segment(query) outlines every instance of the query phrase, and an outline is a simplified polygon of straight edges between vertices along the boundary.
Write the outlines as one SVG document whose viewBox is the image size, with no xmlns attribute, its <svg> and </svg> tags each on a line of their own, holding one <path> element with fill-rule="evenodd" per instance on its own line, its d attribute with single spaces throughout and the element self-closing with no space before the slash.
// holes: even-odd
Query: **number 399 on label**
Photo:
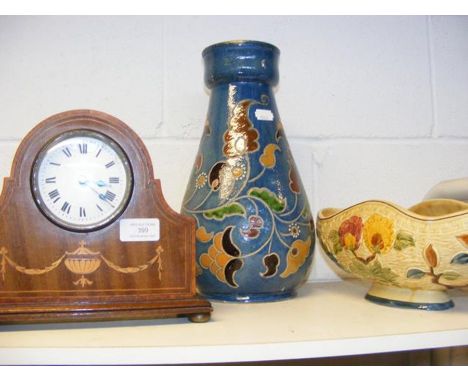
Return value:
<svg viewBox="0 0 468 382">
<path fill-rule="evenodd" d="M 125 242 L 139 242 L 150 241 L 152 242 L 159 241 L 160 237 L 160 224 L 159 219 L 153 218 L 148 219 L 122 219 L 120 222 L 120 241 Z"/>
</svg>

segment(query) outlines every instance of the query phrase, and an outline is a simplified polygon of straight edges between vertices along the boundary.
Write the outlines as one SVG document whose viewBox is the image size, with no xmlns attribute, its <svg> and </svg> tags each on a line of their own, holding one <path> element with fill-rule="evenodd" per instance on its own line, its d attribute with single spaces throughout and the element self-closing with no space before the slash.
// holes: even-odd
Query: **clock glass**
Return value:
<svg viewBox="0 0 468 382">
<path fill-rule="evenodd" d="M 90 231 L 100 229 L 112 222 L 123 213 L 130 199 L 133 186 L 133 176 L 131 166 L 127 156 L 116 142 L 104 135 L 90 130 L 74 130 L 60 135 L 47 144 L 39 153 L 34 163 L 31 178 L 32 192 L 37 205 L 44 215 L 55 224 L 67 229 L 77 231 Z"/>
</svg>

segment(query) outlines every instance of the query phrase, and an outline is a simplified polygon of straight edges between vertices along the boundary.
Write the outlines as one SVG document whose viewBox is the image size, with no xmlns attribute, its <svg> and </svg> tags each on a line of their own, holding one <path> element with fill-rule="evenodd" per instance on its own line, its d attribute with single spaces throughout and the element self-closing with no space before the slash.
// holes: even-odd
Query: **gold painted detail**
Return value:
<svg viewBox="0 0 468 382">
<path fill-rule="evenodd" d="M 129 274 L 137 273 L 145 270 L 156 263 L 158 280 L 161 280 L 163 268 L 161 255 L 164 250 L 160 245 L 155 249 L 156 255 L 144 264 L 132 267 L 122 267 L 109 260 L 98 251 L 93 251 L 86 247 L 86 243 L 81 241 L 78 248 L 72 252 L 66 251 L 61 257 L 45 268 L 27 268 L 19 265 L 8 256 L 8 250 L 4 247 L 0 247 L 0 271 L 3 281 L 5 281 L 6 269 L 7 264 L 19 272 L 24 274 L 33 276 L 46 274 L 59 266 L 63 262 L 65 266 L 70 272 L 82 276 L 77 280 L 72 283 L 77 286 L 85 287 L 93 284 L 93 282 L 84 276 L 94 273 L 100 266 L 102 261 L 110 268 L 120 273 Z"/>
<path fill-rule="evenodd" d="M 79 285 L 82 287 L 93 284 L 94 283 L 83 276 L 93 273 L 100 267 L 101 263 L 101 252 L 94 252 L 85 247 L 85 241 L 81 241 L 78 249 L 72 252 L 65 251 L 65 259 L 64 263 L 67 269 L 71 272 L 75 274 L 81 275 L 80 279 L 72 283 L 75 285 Z"/>
<path fill-rule="evenodd" d="M 299 239 L 294 241 L 291 246 L 288 252 L 286 257 L 287 265 L 286 269 L 280 275 L 281 278 L 286 278 L 296 273 L 299 269 L 305 262 L 310 253 L 310 249 L 312 242 L 310 235 L 305 241 Z"/>
<path fill-rule="evenodd" d="M 259 133 L 254 127 L 248 116 L 249 108 L 256 101 L 250 100 L 242 100 L 233 108 L 231 117 L 228 123 L 228 129 L 224 135 L 224 141 L 225 143 L 223 149 L 224 155 L 228 158 L 243 156 L 244 154 L 257 151 L 259 147 L 258 138 L 259 140 Z"/>
<path fill-rule="evenodd" d="M 262 155 L 260 156 L 259 160 L 262 165 L 267 168 L 274 168 L 276 164 L 276 160 L 275 153 L 276 150 L 280 150 L 279 146 L 275 144 L 268 144 L 265 148 Z"/>
<path fill-rule="evenodd" d="M 29 275 L 41 275 L 47 273 L 51 271 L 60 265 L 65 256 L 64 255 L 54 262 L 49 266 L 44 268 L 26 268 L 18 264 L 8 256 L 7 257 L 8 252 L 5 247 L 1 247 L 0 254 L 2 256 L 0 272 L 2 275 L 3 282 L 5 280 L 6 270 L 6 264 L 10 265 L 13 268 L 17 271 Z"/>
<path fill-rule="evenodd" d="M 163 268 L 162 263 L 161 255 L 164 250 L 163 250 L 162 246 L 158 246 L 155 251 L 157 253 L 154 257 L 144 264 L 133 267 L 121 267 L 107 259 L 103 256 L 101 256 L 102 260 L 106 263 L 107 266 L 118 272 L 128 274 L 133 273 L 137 273 L 145 270 L 151 266 L 156 263 L 157 265 L 158 276 L 158 280 L 161 280 Z"/>
<path fill-rule="evenodd" d="M 214 236 L 213 232 L 208 232 L 204 226 L 200 226 L 196 231 L 196 239 L 204 243 L 209 242 L 213 237 Z"/>
<path fill-rule="evenodd" d="M 231 234 L 234 227 L 229 225 L 224 231 L 216 233 L 213 238 L 213 243 L 209 248 L 207 253 L 203 253 L 200 257 L 200 264 L 202 268 L 207 269 L 221 282 L 234 288 L 238 287 L 235 277 L 237 271 L 243 267 L 243 261 L 239 259 L 240 251 L 232 240 Z"/>
</svg>

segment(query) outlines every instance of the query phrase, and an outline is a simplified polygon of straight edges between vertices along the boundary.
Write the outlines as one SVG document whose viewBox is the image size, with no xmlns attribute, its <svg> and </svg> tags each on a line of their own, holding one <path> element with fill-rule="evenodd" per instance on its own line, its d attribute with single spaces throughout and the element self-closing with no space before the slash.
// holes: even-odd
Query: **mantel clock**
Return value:
<svg viewBox="0 0 468 382">
<path fill-rule="evenodd" d="M 0 323 L 16 323 L 158 318 L 184 316 L 195 322 L 208 321 L 212 309 L 210 303 L 197 296 L 195 286 L 195 222 L 190 218 L 174 212 L 164 200 L 159 180 L 155 180 L 150 157 L 140 138 L 123 122 L 105 113 L 88 110 L 76 110 L 55 115 L 40 123 L 22 141 L 15 156 L 10 177 L 5 179 L 0 201 Z"/>
</svg>

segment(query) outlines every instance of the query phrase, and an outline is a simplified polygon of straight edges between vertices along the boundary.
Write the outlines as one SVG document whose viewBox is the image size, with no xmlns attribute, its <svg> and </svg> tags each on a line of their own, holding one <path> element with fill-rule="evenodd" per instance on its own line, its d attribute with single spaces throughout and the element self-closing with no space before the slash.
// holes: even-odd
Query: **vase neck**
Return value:
<svg viewBox="0 0 468 382">
<path fill-rule="evenodd" d="M 235 104 L 243 100 L 251 100 L 256 104 L 260 106 L 262 104 L 275 104 L 274 93 L 273 87 L 268 83 L 257 81 L 251 81 L 247 82 L 241 81 L 234 81 L 226 83 L 221 83 L 211 88 L 211 97 L 210 95 L 211 102 L 217 103 L 216 108 L 222 108 L 226 106 L 229 108 L 233 108 Z"/>
<path fill-rule="evenodd" d="M 220 84 L 227 84 L 233 82 L 258 82 L 267 84 L 273 86 L 277 84 L 279 79 L 278 66 L 279 50 L 270 44 L 252 41 L 243 41 L 239 42 L 232 42 L 217 44 L 204 49 L 203 56 L 205 67 L 205 82 L 208 87 L 212 88 Z"/>
</svg>

